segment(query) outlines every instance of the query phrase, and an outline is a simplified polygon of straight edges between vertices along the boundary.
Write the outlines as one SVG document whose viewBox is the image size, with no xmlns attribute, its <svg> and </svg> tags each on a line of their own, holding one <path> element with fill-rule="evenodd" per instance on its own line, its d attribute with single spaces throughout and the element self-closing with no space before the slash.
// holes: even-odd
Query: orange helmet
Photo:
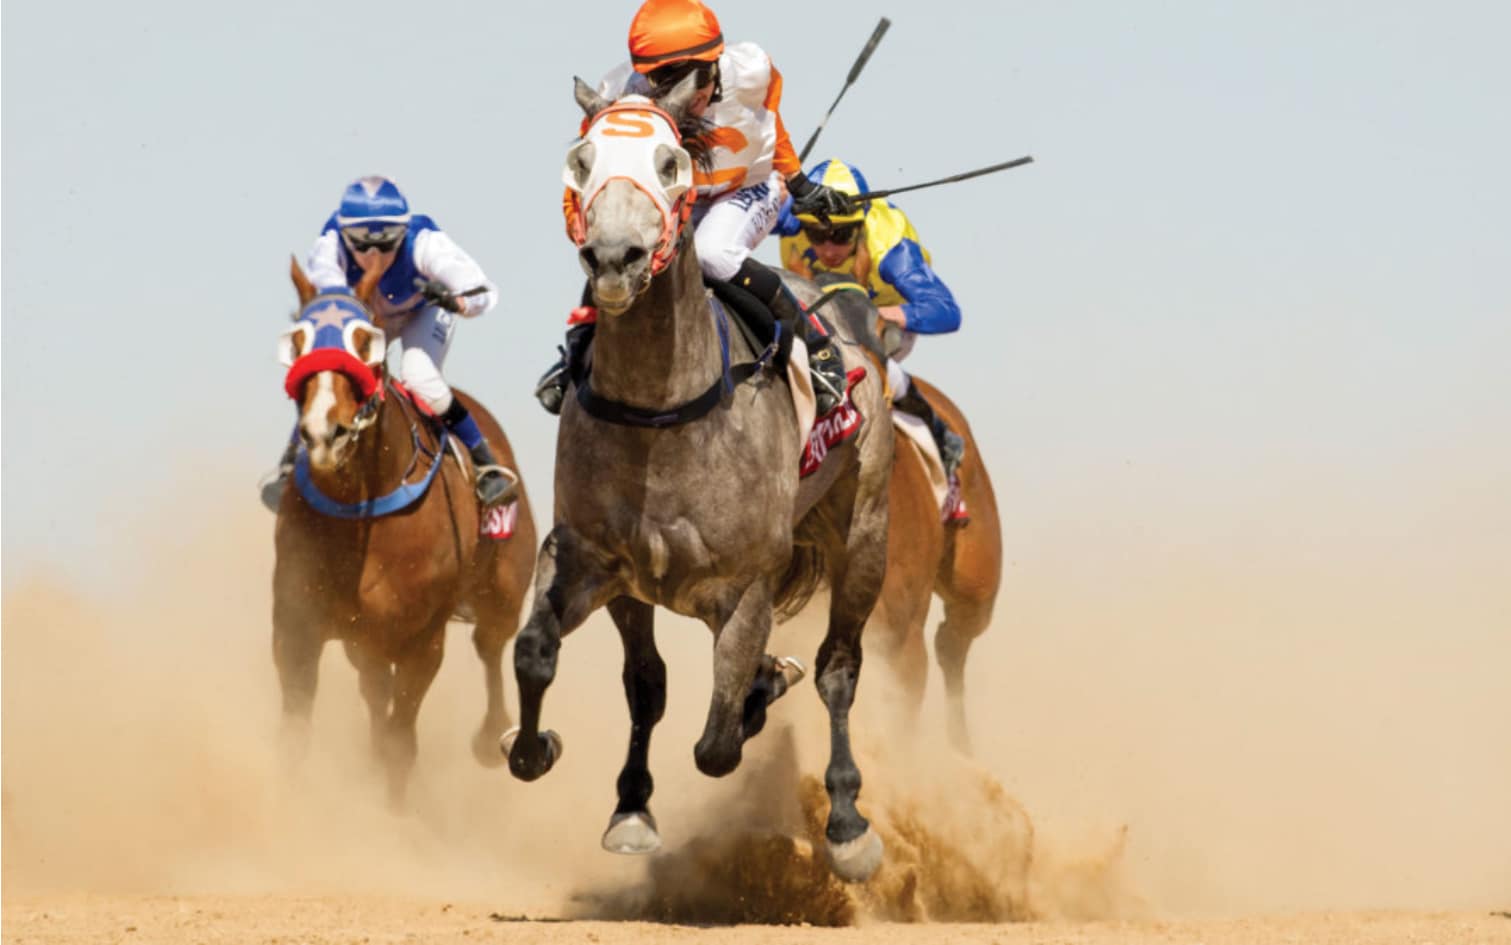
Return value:
<svg viewBox="0 0 1511 945">
<path fill-rule="evenodd" d="M 637 72 L 646 73 L 671 63 L 693 60 L 715 62 L 725 48 L 721 28 L 714 13 L 697 0 L 645 0 L 632 20 L 629 36 L 629 49 L 633 66 Z"/>
</svg>

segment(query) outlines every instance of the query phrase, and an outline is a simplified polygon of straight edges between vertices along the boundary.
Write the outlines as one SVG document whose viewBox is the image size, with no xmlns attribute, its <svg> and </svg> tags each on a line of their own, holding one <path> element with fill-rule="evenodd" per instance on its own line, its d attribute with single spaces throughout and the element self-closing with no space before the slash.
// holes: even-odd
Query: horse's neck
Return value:
<svg viewBox="0 0 1511 945">
<path fill-rule="evenodd" d="M 396 489 L 402 484 L 413 455 L 411 427 L 403 406 L 398 402 L 401 395 L 389 387 L 377 409 L 377 414 L 372 424 L 359 433 L 356 447 L 352 455 L 336 469 L 326 474 L 311 468 L 311 475 L 317 487 L 328 496 L 342 502 L 360 502 L 381 496 Z"/>
<path fill-rule="evenodd" d="M 665 271 L 654 278 L 649 289 L 621 316 L 600 316 L 594 341 L 592 387 L 600 396 L 641 408 L 660 409 L 674 408 L 704 393 L 721 373 L 721 355 L 717 331 L 710 314 L 698 262 L 689 239 Z"/>
</svg>

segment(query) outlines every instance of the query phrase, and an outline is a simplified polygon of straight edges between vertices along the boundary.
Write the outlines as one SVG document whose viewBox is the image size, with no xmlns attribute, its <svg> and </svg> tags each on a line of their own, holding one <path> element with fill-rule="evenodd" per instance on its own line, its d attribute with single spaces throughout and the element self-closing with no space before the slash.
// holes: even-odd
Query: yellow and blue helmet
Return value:
<svg viewBox="0 0 1511 945">
<path fill-rule="evenodd" d="M 866 180 L 858 168 L 831 157 L 807 172 L 806 177 L 815 184 L 826 186 L 852 197 L 857 196 L 869 190 Z M 829 214 L 829 225 L 859 222 L 864 219 L 868 205 L 857 204 L 855 210 L 848 214 Z M 795 213 L 796 218 L 802 223 L 825 225 L 817 216 L 806 213 Z"/>
</svg>

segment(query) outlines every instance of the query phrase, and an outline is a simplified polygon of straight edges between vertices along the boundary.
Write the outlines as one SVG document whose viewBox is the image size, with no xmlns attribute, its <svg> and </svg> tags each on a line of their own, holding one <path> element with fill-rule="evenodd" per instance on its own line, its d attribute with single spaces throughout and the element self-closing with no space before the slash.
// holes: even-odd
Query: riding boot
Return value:
<svg viewBox="0 0 1511 945">
<path fill-rule="evenodd" d="M 800 303 L 786 287 L 777 273 L 755 259 L 747 257 L 732 282 L 749 290 L 767 304 L 778 322 L 784 325 L 791 335 L 800 331 L 808 349 L 810 374 L 817 401 L 816 410 L 818 416 L 825 415 L 843 400 L 847 386 L 846 372 L 837 347 L 828 333 L 808 317 Z"/>
<path fill-rule="evenodd" d="M 460 400 L 453 398 L 452 402 L 441 415 L 442 421 L 467 447 L 475 468 L 475 492 L 481 504 L 486 507 L 509 502 L 517 497 L 517 474 L 499 465 L 476 423 Z"/>
<path fill-rule="evenodd" d="M 923 420 L 929 428 L 940 454 L 947 478 L 953 477 L 963 459 L 965 448 L 964 439 L 953 431 L 919 392 L 915 385 L 909 384 L 907 394 L 893 402 L 895 408 Z"/>
<path fill-rule="evenodd" d="M 583 355 L 592 336 L 596 313 L 592 305 L 591 284 L 584 287 L 581 305 L 573 311 L 566 334 L 566 346 L 558 346 L 559 358 L 538 381 L 534 393 L 544 408 L 552 415 L 560 415 L 570 377 L 569 367 L 575 353 L 579 358 Z"/>
<path fill-rule="evenodd" d="M 274 513 L 278 512 L 285 487 L 292 474 L 297 455 L 298 443 L 297 437 L 291 437 L 280 459 L 275 473 L 260 484 L 260 496 L 262 504 Z"/>
<path fill-rule="evenodd" d="M 475 492 L 481 504 L 485 507 L 508 503 L 516 498 L 518 490 L 515 479 L 510 472 L 498 464 L 486 441 L 482 441 L 468 449 L 476 471 Z"/>
</svg>

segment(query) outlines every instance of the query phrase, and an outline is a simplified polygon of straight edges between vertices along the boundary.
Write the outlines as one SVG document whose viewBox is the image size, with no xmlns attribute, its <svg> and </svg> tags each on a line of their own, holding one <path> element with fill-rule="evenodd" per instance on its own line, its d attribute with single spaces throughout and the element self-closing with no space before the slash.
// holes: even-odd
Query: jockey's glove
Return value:
<svg viewBox="0 0 1511 945">
<path fill-rule="evenodd" d="M 814 183 L 801 173 L 797 173 L 787 180 L 787 185 L 793 199 L 793 213 L 811 215 L 827 223 L 831 215 L 847 215 L 854 212 L 855 205 L 849 196 L 831 187 Z"/>
<path fill-rule="evenodd" d="M 462 313 L 466 302 L 455 295 L 440 281 L 416 277 L 414 283 L 418 291 L 429 303 L 437 305 L 453 313 Z"/>
</svg>

